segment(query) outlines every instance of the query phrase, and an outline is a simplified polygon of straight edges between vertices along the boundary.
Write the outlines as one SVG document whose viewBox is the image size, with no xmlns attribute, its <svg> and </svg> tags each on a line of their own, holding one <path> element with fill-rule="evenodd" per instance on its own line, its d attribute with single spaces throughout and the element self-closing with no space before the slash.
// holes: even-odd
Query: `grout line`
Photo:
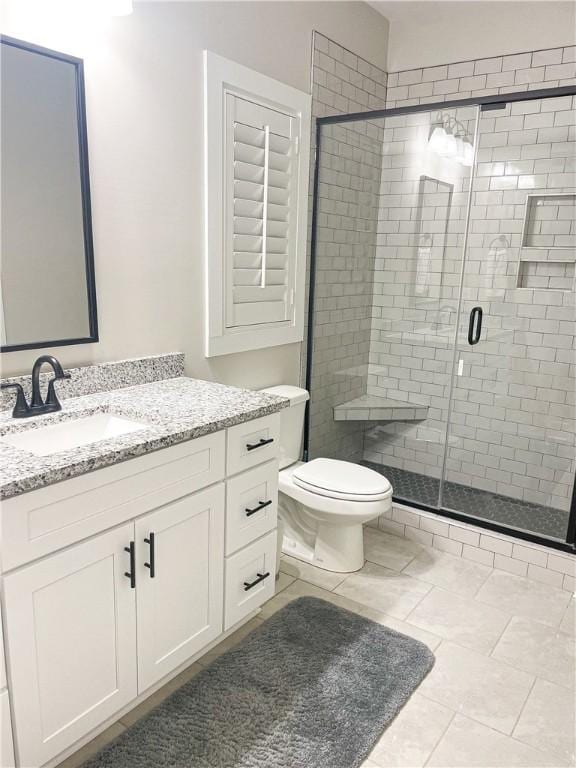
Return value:
<svg viewBox="0 0 576 768">
<path fill-rule="evenodd" d="M 539 678 L 536 676 L 534 676 L 534 680 L 523 703 L 518 715 L 512 728 L 510 734 L 511 738 L 524 712 L 527 703 L 536 685 L 536 683 Z"/>
<path fill-rule="evenodd" d="M 458 712 L 447 707 L 452 713 L 452 714 L 447 724 L 442 733 L 430 751 L 430 752 L 424 763 L 424 766 L 427 766 L 434 753 L 441 742 L 444 738 L 454 720 L 456 715 Z M 441 706 L 446 706 L 445 704 Z"/>
<path fill-rule="evenodd" d="M 493 653 L 508 629 L 512 621 L 515 617 L 515 615 L 511 614 L 505 626 L 497 639 L 494 643 L 487 655 L 490 658 L 494 658 Z M 477 603 L 481 606 L 486 607 L 490 607 L 485 604 Z"/>
</svg>

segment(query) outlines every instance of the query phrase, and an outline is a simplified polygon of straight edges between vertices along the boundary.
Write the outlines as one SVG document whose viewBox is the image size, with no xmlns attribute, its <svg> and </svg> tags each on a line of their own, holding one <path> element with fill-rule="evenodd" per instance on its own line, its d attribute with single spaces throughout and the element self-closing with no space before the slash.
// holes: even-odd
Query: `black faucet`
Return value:
<svg viewBox="0 0 576 768">
<path fill-rule="evenodd" d="M 58 411 L 62 408 L 55 391 L 55 382 L 64 379 L 70 379 L 70 374 L 64 372 L 60 363 L 55 357 L 48 355 L 43 355 L 35 361 L 32 372 L 32 395 L 30 404 L 28 404 L 22 387 L 19 383 L 4 383 L 0 385 L 2 389 L 16 388 L 16 402 L 12 414 L 14 418 L 24 418 Z M 50 364 L 54 372 L 54 377 L 49 381 L 46 398 L 44 401 L 40 391 L 40 371 L 44 363 Z"/>
</svg>

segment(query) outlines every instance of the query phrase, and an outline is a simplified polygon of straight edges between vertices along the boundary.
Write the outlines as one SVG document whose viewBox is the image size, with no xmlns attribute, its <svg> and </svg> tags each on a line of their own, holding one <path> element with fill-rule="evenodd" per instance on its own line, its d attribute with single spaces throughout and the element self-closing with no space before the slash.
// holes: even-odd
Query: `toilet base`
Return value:
<svg viewBox="0 0 576 768">
<path fill-rule="evenodd" d="M 314 546 L 307 545 L 301 538 L 294 536 L 291 531 L 285 531 L 282 547 L 283 553 L 328 571 L 343 573 L 348 573 L 360 570 L 364 564 L 363 524 L 356 524 L 348 526 L 336 526 L 319 522 Z"/>
</svg>

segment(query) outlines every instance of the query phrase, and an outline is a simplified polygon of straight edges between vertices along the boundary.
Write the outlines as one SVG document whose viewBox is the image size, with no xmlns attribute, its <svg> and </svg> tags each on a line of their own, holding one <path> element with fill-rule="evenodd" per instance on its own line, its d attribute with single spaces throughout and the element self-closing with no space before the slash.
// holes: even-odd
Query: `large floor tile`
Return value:
<svg viewBox="0 0 576 768">
<path fill-rule="evenodd" d="M 336 588 L 334 592 L 400 619 L 404 619 L 430 590 L 431 586 L 408 576 L 371 563 L 366 563 L 362 570 L 349 576 Z"/>
<path fill-rule="evenodd" d="M 573 635 L 576 635 L 576 601 L 573 597 L 567 607 L 563 620 L 560 625 L 560 631 Z"/>
<path fill-rule="evenodd" d="M 58 764 L 58 768 L 78 768 L 126 730 L 124 726 L 118 722 L 108 728 L 79 750 L 62 762 Z"/>
<path fill-rule="evenodd" d="M 522 616 L 553 626 L 559 625 L 565 613 L 570 597 L 570 593 L 564 590 L 523 577 L 500 571 L 495 569 L 475 597 L 478 601 L 498 607 L 515 615 Z"/>
<path fill-rule="evenodd" d="M 264 604 L 258 616 L 260 619 L 265 620 L 298 597 L 309 596 L 325 599 L 332 593 L 314 585 L 300 580 L 295 580 L 287 587 L 278 593 L 271 599 Z"/>
<path fill-rule="evenodd" d="M 384 566 L 393 570 L 401 571 L 406 566 L 423 550 L 423 546 L 413 541 L 370 528 L 365 528 L 364 538 L 365 554 L 366 560 Z"/>
<path fill-rule="evenodd" d="M 433 768 L 542 768 L 546 767 L 559 768 L 558 758 L 527 745 L 461 715 L 456 715 L 444 736 L 433 753 L 427 765 Z"/>
<path fill-rule="evenodd" d="M 375 622 L 420 641 L 433 650 L 440 644 L 441 638 L 427 631 L 389 615 L 381 611 L 327 590 L 322 589 L 303 581 L 296 581 L 287 588 L 264 605 L 258 618 L 265 619 L 293 600 L 303 596 L 315 596 L 370 619 Z"/>
<path fill-rule="evenodd" d="M 475 595 L 492 572 L 491 568 L 430 548 L 426 548 L 421 551 L 402 572 L 411 575 L 421 580 L 460 595 L 470 597 Z"/>
<path fill-rule="evenodd" d="M 311 583 L 324 589 L 331 590 L 338 586 L 349 574 L 343 573 L 337 573 L 325 570 L 283 554 L 280 565 L 281 572 L 295 578 Z"/>
<path fill-rule="evenodd" d="M 487 655 L 494 647 L 510 620 L 510 615 L 493 607 L 481 604 L 439 588 L 434 588 L 407 617 L 407 621 L 444 638 Z"/>
<path fill-rule="evenodd" d="M 418 689 L 421 694 L 510 736 L 534 681 L 534 677 L 524 672 L 513 668 L 494 659 L 445 641 L 435 650 L 436 664 Z"/>
<path fill-rule="evenodd" d="M 337 594 L 333 592 L 327 592 L 324 599 L 340 607 L 351 611 L 382 625 L 420 641 L 427 645 L 432 651 L 441 643 L 442 638 L 416 626 L 394 617 L 379 610 L 353 600 L 342 595 Z"/>
<path fill-rule="evenodd" d="M 546 681 L 538 679 L 532 691 L 513 734 L 515 738 L 540 749 L 556 754 L 570 765 L 573 765 L 576 757 L 575 728 L 576 717 L 574 695 L 573 691 Z"/>
<path fill-rule="evenodd" d="M 521 617 L 514 617 L 493 651 L 492 656 L 536 676 L 569 688 L 574 688 L 576 672 L 576 649 L 574 639 L 568 634 L 538 622 Z"/>
<path fill-rule="evenodd" d="M 421 768 L 444 733 L 454 713 L 442 705 L 426 699 L 414 693 L 396 718 L 386 730 L 372 751 L 370 759 L 381 768 Z"/>
</svg>

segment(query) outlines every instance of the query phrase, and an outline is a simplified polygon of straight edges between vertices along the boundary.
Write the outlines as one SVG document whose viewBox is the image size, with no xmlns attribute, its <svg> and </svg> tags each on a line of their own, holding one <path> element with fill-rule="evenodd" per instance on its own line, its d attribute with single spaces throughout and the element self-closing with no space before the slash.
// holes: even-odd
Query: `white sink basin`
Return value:
<svg viewBox="0 0 576 768">
<path fill-rule="evenodd" d="M 4 443 L 39 456 L 46 456 L 122 435 L 146 429 L 148 425 L 140 423 L 112 414 L 96 414 L 91 416 L 67 421 L 54 425 L 6 435 L 0 439 Z"/>
</svg>

